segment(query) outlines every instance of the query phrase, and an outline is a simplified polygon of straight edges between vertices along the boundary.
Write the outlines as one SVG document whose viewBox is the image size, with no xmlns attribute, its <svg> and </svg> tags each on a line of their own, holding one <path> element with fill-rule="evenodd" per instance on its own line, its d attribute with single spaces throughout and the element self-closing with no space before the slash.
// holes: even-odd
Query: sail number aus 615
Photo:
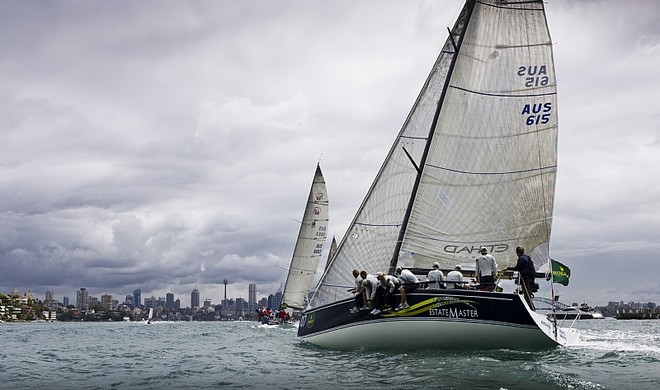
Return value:
<svg viewBox="0 0 660 390">
<path fill-rule="evenodd" d="M 529 66 L 520 66 L 517 71 L 517 75 L 520 77 L 524 77 L 524 85 L 529 88 L 532 87 L 546 86 L 549 82 L 549 78 L 547 75 L 547 65 L 531 65 Z"/>
<path fill-rule="evenodd" d="M 546 102 L 544 103 L 527 104 L 522 108 L 521 115 L 526 116 L 525 120 L 525 124 L 529 126 L 536 125 L 542 125 L 547 124 L 550 120 L 550 113 L 553 108 L 551 102 Z"/>
</svg>

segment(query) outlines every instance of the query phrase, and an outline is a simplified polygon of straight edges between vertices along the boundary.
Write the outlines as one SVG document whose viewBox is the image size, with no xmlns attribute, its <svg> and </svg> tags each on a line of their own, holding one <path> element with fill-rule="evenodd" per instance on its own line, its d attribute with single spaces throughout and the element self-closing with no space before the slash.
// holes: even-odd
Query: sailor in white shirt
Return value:
<svg viewBox="0 0 660 390">
<path fill-rule="evenodd" d="M 349 311 L 352 313 L 357 313 L 361 307 L 365 304 L 364 300 L 364 296 L 362 283 L 363 279 L 360 274 L 360 273 L 356 268 L 352 272 L 353 276 L 355 279 L 355 288 L 348 290 L 353 293 L 355 298 L 355 303 L 354 307 Z"/>
<path fill-rule="evenodd" d="M 489 254 L 486 247 L 482 246 L 480 249 L 481 256 L 477 257 L 476 260 L 475 274 L 479 285 L 479 289 L 483 290 L 494 291 L 497 272 L 497 264 L 493 256 Z"/>
<path fill-rule="evenodd" d="M 367 274 L 362 283 L 364 287 L 364 291 L 366 300 L 366 305 L 360 309 L 363 310 L 372 310 L 374 305 L 374 301 L 376 296 L 378 284 L 377 278 L 373 275 Z"/>
<path fill-rule="evenodd" d="M 459 288 L 464 288 L 464 279 L 461 270 L 462 269 L 460 265 L 456 265 L 454 269 L 447 274 L 446 281 L 446 286 L 448 289 Z"/>
<path fill-rule="evenodd" d="M 418 278 L 409 270 L 398 267 L 396 271 L 398 275 L 399 280 L 400 284 L 401 302 L 397 309 L 398 310 L 405 309 L 409 307 L 407 300 L 406 293 L 414 290 L 419 282 Z"/>
<path fill-rule="evenodd" d="M 438 262 L 433 262 L 433 269 L 429 271 L 428 276 L 427 274 L 427 279 L 429 283 L 428 288 L 431 289 L 437 289 L 444 288 L 443 282 L 444 280 L 444 276 L 443 272 L 439 268 L 440 266 Z"/>
</svg>

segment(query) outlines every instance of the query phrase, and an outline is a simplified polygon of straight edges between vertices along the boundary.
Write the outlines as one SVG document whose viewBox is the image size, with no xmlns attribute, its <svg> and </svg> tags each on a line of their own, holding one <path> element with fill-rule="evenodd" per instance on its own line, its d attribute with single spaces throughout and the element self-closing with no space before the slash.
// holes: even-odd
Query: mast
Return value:
<svg viewBox="0 0 660 390">
<path fill-rule="evenodd" d="M 444 83 L 442 92 L 437 104 L 433 119 L 421 159 L 411 194 L 391 260 L 388 273 L 393 274 L 396 269 L 399 258 L 399 254 L 411 215 L 414 203 L 421 179 L 433 136 L 449 85 L 454 68 L 464 36 L 469 24 L 476 0 L 466 0 L 466 7 L 468 14 L 462 30 L 460 34 L 458 43 L 456 43 L 450 29 L 449 33 L 449 37 L 455 50 L 447 76 Z"/>
</svg>

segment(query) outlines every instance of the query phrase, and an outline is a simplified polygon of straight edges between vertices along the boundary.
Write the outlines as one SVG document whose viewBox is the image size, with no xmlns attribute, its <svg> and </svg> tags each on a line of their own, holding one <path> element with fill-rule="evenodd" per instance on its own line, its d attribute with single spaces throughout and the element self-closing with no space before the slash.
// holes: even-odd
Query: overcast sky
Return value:
<svg viewBox="0 0 660 390">
<path fill-rule="evenodd" d="M 84 286 L 95 297 L 108 292 L 119 298 L 141 286 L 143 298 L 173 292 L 187 307 L 193 287 L 216 304 L 223 298 L 222 279 L 229 278 L 228 296 L 248 298 L 248 283 L 257 283 L 260 298 L 276 291 L 284 281 L 316 164 L 320 159 L 330 198 L 330 232 L 340 240 L 412 105 L 463 3 L 459 0 L 395 1 L 10 1 L 0 0 L 0 292 L 31 290 L 40 300 L 51 288 L 59 301 Z M 604 304 L 611 300 L 660 301 L 660 3 L 655 1 L 605 1 L 549 0 L 546 4 L 558 75 L 560 132 L 559 167 L 551 253 L 573 270 L 570 286 L 561 288 L 562 301 Z"/>
</svg>

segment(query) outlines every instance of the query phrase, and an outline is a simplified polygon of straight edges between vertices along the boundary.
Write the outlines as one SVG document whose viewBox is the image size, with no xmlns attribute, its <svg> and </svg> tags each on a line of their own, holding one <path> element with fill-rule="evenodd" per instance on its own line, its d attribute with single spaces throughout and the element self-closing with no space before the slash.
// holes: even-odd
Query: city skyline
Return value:
<svg viewBox="0 0 660 390">
<path fill-rule="evenodd" d="M 9 294 L 14 290 L 21 294 L 29 294 L 36 298 L 44 301 L 53 300 L 62 303 L 66 297 L 69 302 L 73 303 L 78 309 L 81 301 L 90 297 L 101 298 L 105 295 L 109 295 L 120 303 L 125 302 L 125 300 L 119 300 L 118 297 L 124 298 L 130 294 L 134 296 L 135 291 L 140 290 L 142 292 L 140 286 L 131 292 L 116 294 L 107 292 L 99 293 L 90 293 L 86 287 L 81 287 L 73 292 L 73 294 L 58 294 L 53 289 L 49 289 L 42 293 L 30 290 L 21 291 L 12 287 L 6 291 L 0 285 L 0 293 Z M 278 293 L 278 291 L 267 293 L 262 293 L 260 296 L 255 284 L 251 282 L 248 286 L 247 299 L 242 296 L 227 296 L 227 300 L 234 301 L 238 299 L 242 299 L 249 303 L 257 303 L 265 299 Z M 197 290 L 199 294 L 199 302 L 203 302 L 209 300 L 214 304 L 221 304 L 224 299 L 224 295 L 216 299 L 210 297 L 202 298 L 203 294 L 199 289 L 195 288 L 188 293 L 188 307 L 193 309 L 192 302 L 192 293 Z M 174 300 L 179 299 L 182 303 L 187 301 L 181 299 L 185 294 L 178 294 L 171 292 L 167 292 L 161 296 L 150 294 L 142 294 L 141 303 L 144 307 L 144 300 L 154 298 L 166 301 L 167 296 L 171 293 Z M 86 292 L 86 298 L 79 298 L 81 289 Z M 251 301 L 252 286 L 254 286 L 254 302 Z M 73 301 L 70 298 L 74 297 Z"/>
</svg>

